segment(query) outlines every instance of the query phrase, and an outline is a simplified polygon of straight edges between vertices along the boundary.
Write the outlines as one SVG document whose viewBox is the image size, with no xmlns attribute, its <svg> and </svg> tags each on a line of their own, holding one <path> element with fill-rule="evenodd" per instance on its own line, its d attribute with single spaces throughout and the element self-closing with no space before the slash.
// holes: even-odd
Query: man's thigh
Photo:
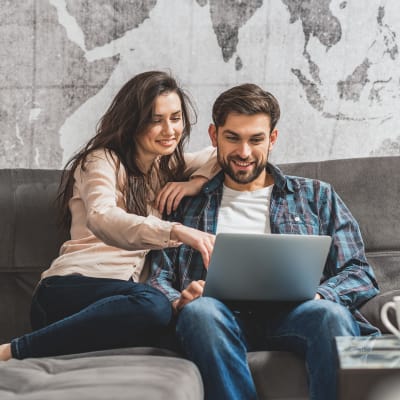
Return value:
<svg viewBox="0 0 400 400">
<path fill-rule="evenodd" d="M 240 318 L 240 324 L 246 335 L 250 350 L 277 350 L 292 351 L 304 355 L 308 343 L 319 340 L 330 341 L 336 336 L 360 334 L 358 325 L 349 311 L 339 304 L 326 300 L 311 300 L 298 304 L 282 304 L 270 305 L 264 308 L 258 309 L 253 312 L 241 313 Z"/>
</svg>

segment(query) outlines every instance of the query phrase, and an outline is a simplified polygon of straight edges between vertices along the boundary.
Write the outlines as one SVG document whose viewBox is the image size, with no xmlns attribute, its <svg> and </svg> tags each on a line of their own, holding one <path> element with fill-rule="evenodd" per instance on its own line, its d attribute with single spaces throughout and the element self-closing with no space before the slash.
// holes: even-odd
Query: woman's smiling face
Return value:
<svg viewBox="0 0 400 400">
<path fill-rule="evenodd" d="M 137 149 L 137 156 L 140 163 L 147 170 L 158 156 L 169 155 L 173 153 L 182 137 L 183 129 L 182 107 L 179 95 L 175 92 L 167 92 L 158 96 L 155 100 L 153 110 L 152 119 L 145 131 L 136 137 Z"/>
</svg>

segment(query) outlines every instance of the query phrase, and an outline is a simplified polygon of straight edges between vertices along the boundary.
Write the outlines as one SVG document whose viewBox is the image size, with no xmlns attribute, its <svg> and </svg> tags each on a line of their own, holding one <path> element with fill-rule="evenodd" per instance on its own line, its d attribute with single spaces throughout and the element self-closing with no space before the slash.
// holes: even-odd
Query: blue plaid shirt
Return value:
<svg viewBox="0 0 400 400">
<path fill-rule="evenodd" d="M 286 176 L 275 166 L 268 164 L 267 169 L 274 179 L 274 184 L 270 205 L 270 216 L 271 234 L 303 234 L 328 235 L 332 237 L 332 243 L 325 266 L 322 280 L 317 290 L 322 297 L 341 304 L 350 310 L 360 325 L 362 333 L 377 333 L 378 331 L 368 323 L 358 310 L 360 306 L 379 292 L 374 273 L 365 256 L 364 246 L 358 224 L 346 206 L 330 185 L 318 180 L 292 176 Z M 200 253 L 187 245 L 183 245 L 179 247 L 151 252 L 151 275 L 149 283 L 164 293 L 172 302 L 180 297 L 180 292 L 194 280 L 205 280 L 207 271 L 204 267 Z M 215 234 L 223 189 L 224 174 L 222 171 L 205 185 L 198 196 L 185 198 L 170 219 L 200 230 Z"/>
</svg>

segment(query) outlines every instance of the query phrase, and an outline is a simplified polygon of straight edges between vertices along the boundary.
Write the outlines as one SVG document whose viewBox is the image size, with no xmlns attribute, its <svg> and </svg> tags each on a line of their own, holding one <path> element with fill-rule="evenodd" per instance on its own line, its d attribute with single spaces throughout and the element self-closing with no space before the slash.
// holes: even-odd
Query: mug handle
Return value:
<svg viewBox="0 0 400 400">
<path fill-rule="evenodd" d="M 400 331 L 393 325 L 389 319 L 387 314 L 389 309 L 392 308 L 395 310 L 395 303 L 393 302 L 388 302 L 383 305 L 383 306 L 381 310 L 381 319 L 383 323 L 389 331 L 390 331 L 396 336 L 400 339 Z"/>
</svg>

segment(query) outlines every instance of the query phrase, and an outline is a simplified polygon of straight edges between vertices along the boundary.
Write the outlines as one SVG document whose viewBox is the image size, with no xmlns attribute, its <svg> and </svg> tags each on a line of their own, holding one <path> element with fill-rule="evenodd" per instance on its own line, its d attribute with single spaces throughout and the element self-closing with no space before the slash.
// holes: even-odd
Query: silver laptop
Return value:
<svg viewBox="0 0 400 400">
<path fill-rule="evenodd" d="M 331 236 L 285 234 L 259 234 L 219 233 L 216 238 L 215 244 L 208 270 L 203 296 L 213 297 L 222 300 L 269 301 L 303 301 L 314 298 L 317 287 L 320 282 L 331 243 Z"/>
</svg>

